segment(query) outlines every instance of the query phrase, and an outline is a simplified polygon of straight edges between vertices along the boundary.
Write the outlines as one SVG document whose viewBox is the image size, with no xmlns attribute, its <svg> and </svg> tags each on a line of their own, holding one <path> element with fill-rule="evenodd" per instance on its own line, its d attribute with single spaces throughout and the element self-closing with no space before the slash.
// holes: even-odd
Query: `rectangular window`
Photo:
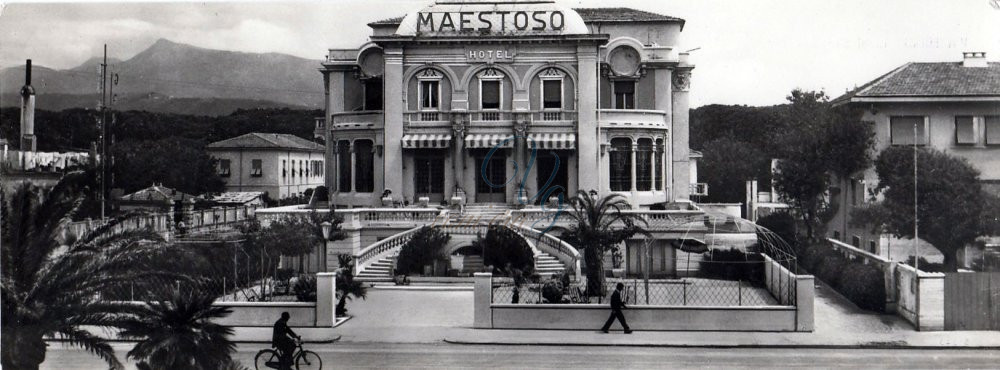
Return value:
<svg viewBox="0 0 1000 370">
<path fill-rule="evenodd" d="M 296 169 L 296 161 L 292 160 L 290 163 L 291 172 L 291 176 L 293 179 L 296 175 L 297 174 Z"/>
<path fill-rule="evenodd" d="M 852 245 L 856 248 L 860 248 L 862 240 L 861 239 L 859 236 L 854 235 L 853 237 L 852 235 Z"/>
<path fill-rule="evenodd" d="M 374 159 L 373 142 L 370 140 L 357 140 L 354 142 L 355 168 L 355 186 L 356 192 L 369 193 L 374 192 Z"/>
<path fill-rule="evenodd" d="M 481 83 L 481 109 L 500 109 L 501 81 L 497 80 L 483 80 Z"/>
<path fill-rule="evenodd" d="M 955 118 L 955 143 L 961 145 L 971 145 L 976 144 L 976 138 L 973 117 L 969 116 L 959 116 Z"/>
<path fill-rule="evenodd" d="M 872 240 L 870 241 L 869 242 L 869 252 L 875 254 L 873 253 L 877 253 L 877 245 L 876 241 Z"/>
<path fill-rule="evenodd" d="M 350 141 L 342 140 L 337 142 L 338 154 L 337 172 L 339 180 L 338 186 L 340 192 L 351 192 L 352 186 L 352 172 L 351 168 L 352 161 L 351 154 Z"/>
<path fill-rule="evenodd" d="M 258 159 L 252 159 L 251 163 L 252 165 L 250 176 L 253 177 L 262 177 L 263 172 L 262 171 L 262 160 Z"/>
<path fill-rule="evenodd" d="M 421 109 L 430 110 L 435 110 L 439 109 L 439 81 L 421 81 L 420 86 L 421 90 L 420 94 L 421 98 Z"/>
<path fill-rule="evenodd" d="M 1000 145 L 1000 116 L 984 116 L 985 130 L 985 143 L 988 145 Z"/>
<path fill-rule="evenodd" d="M 219 170 L 218 175 L 221 177 L 229 177 L 231 173 L 231 161 L 228 159 L 222 159 L 220 160 L 219 161 Z"/>
<path fill-rule="evenodd" d="M 381 78 L 370 78 L 365 80 L 364 81 L 364 110 L 382 110 L 383 106 L 383 87 Z"/>
<path fill-rule="evenodd" d="M 654 175 L 655 188 L 658 192 L 663 190 L 663 178 L 665 170 L 663 165 L 665 152 L 664 143 L 664 139 L 657 139 L 654 151 L 654 165 L 655 177 Z"/>
<path fill-rule="evenodd" d="M 925 118 L 922 116 L 895 116 L 890 118 L 890 141 L 892 145 L 914 145 L 914 127 L 916 127 L 916 135 L 917 145 L 926 145 Z"/>
<path fill-rule="evenodd" d="M 652 156 L 653 150 L 653 143 L 651 139 L 644 138 L 638 140 L 636 155 L 636 162 L 637 184 L 636 186 L 638 191 L 648 191 L 652 190 L 652 186 L 653 178 L 652 174 L 653 170 Z"/>
<path fill-rule="evenodd" d="M 610 187 L 612 191 L 630 191 L 632 184 L 631 170 L 632 166 L 631 155 L 632 148 L 631 139 L 625 138 L 617 138 L 611 140 L 610 162 L 611 166 L 609 179 L 610 183 Z"/>
<path fill-rule="evenodd" d="M 615 81 L 613 86 L 614 90 L 614 109 L 635 109 L 635 81 Z"/>
<path fill-rule="evenodd" d="M 287 162 L 286 160 L 282 160 L 282 178 L 287 178 Z"/>
<path fill-rule="evenodd" d="M 542 83 L 543 109 L 562 109 L 562 80 L 543 80 Z"/>
</svg>

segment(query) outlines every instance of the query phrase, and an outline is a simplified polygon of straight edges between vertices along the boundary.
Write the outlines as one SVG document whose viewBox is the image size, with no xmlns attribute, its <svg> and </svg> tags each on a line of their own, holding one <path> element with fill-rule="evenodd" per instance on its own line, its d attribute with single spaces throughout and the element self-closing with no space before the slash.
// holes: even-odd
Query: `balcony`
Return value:
<svg viewBox="0 0 1000 370">
<path fill-rule="evenodd" d="M 668 118 L 666 112 L 657 110 L 614 109 L 600 109 L 598 112 L 598 119 L 602 128 L 621 127 L 641 127 L 668 128 L 670 123 Z"/>
<path fill-rule="evenodd" d="M 332 130 L 366 129 L 382 127 L 384 120 L 384 115 L 382 110 L 376 111 L 356 111 L 335 113 L 331 115 L 333 123 Z"/>
<path fill-rule="evenodd" d="M 510 123 L 521 120 L 528 120 L 532 125 L 547 126 L 575 126 L 577 118 L 577 112 L 572 110 L 517 111 L 502 110 L 475 110 L 473 111 L 409 111 L 404 113 L 404 122 L 408 127 L 439 126 L 450 125 L 453 121 L 460 120 L 475 125 L 487 125 L 494 126 L 499 122 L 506 122 Z"/>
</svg>

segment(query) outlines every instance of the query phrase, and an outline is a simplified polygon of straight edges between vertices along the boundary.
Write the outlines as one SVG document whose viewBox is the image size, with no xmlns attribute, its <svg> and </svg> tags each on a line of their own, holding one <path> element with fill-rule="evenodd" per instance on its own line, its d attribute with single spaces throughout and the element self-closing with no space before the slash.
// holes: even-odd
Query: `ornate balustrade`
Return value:
<svg viewBox="0 0 1000 370">
<path fill-rule="evenodd" d="M 540 232 L 532 228 L 514 224 L 509 225 L 529 241 L 534 243 L 535 248 L 556 258 L 566 266 L 573 269 L 574 273 L 578 279 L 582 276 L 580 262 L 581 257 L 578 250 L 568 243 L 558 238 L 547 233 Z"/>
<path fill-rule="evenodd" d="M 408 242 L 414 233 L 424 226 L 419 226 L 394 235 L 375 243 L 363 249 L 355 254 L 354 258 L 357 267 L 356 271 L 360 272 L 363 271 L 370 265 L 394 250 L 401 247 Z"/>
</svg>

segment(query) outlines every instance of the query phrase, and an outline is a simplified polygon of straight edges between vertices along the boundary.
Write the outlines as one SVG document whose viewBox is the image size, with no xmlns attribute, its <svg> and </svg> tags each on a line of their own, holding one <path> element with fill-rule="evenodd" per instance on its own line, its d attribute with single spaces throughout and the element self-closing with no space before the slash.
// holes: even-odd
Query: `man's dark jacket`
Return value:
<svg viewBox="0 0 1000 370">
<path fill-rule="evenodd" d="M 296 336 L 294 332 L 289 327 L 286 320 L 279 319 L 274 325 L 272 339 L 272 346 L 280 349 L 293 348 L 295 345 L 295 341 L 291 338 Z"/>
<path fill-rule="evenodd" d="M 611 310 L 620 310 L 626 308 L 626 304 L 622 301 L 620 291 L 615 289 L 611 297 Z"/>
</svg>

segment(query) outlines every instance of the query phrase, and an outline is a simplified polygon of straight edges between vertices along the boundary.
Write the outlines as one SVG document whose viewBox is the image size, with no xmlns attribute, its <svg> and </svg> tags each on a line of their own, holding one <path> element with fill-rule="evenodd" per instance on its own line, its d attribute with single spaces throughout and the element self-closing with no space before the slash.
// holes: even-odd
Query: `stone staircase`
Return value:
<svg viewBox="0 0 1000 370">
<path fill-rule="evenodd" d="M 553 256 L 543 252 L 542 251 L 539 255 L 535 256 L 535 270 L 543 279 L 548 277 L 555 273 L 560 274 L 566 269 L 565 265 Z"/>
<path fill-rule="evenodd" d="M 481 222 L 492 223 L 504 220 L 505 213 L 511 209 L 508 205 L 502 204 L 475 204 L 466 206 L 462 212 L 451 212 L 451 222 Z"/>
<path fill-rule="evenodd" d="M 387 282 L 393 280 L 392 271 L 395 264 L 398 253 L 383 258 L 373 263 L 357 273 L 355 277 L 357 280 L 367 282 Z"/>
<path fill-rule="evenodd" d="M 392 281 L 392 269 L 395 263 L 397 255 L 393 255 L 383 258 L 360 271 L 355 278 L 360 281 L 369 282 L 387 282 Z M 553 256 L 546 253 L 541 253 L 535 257 L 535 272 L 539 274 L 542 278 L 546 278 L 554 274 L 560 274 L 566 269 L 565 265 Z M 484 267 L 484 262 L 482 256 L 473 256 L 464 257 L 462 272 L 470 273 L 483 271 Z"/>
</svg>

